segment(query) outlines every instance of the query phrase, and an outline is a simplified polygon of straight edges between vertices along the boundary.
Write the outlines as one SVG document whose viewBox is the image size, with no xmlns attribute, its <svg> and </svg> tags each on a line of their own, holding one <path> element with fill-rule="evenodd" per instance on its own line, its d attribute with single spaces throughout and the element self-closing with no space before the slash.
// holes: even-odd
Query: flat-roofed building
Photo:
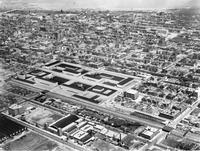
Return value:
<svg viewBox="0 0 200 151">
<path fill-rule="evenodd" d="M 87 121 L 84 121 L 80 122 L 77 126 L 77 128 L 80 128 L 86 125 L 87 123 Z"/>
<path fill-rule="evenodd" d="M 99 132 L 103 130 L 105 128 L 103 126 L 99 125 L 95 125 L 94 128 L 95 131 Z"/>
<path fill-rule="evenodd" d="M 143 138 L 151 140 L 151 139 L 159 133 L 159 130 L 156 128 L 151 127 L 147 126 L 145 130 L 140 133 L 139 132 L 139 136 L 143 137 Z"/>
<path fill-rule="evenodd" d="M 81 131 L 87 132 L 94 129 L 92 125 L 86 124 L 88 125 L 86 125 L 80 129 L 83 130 Z"/>
<path fill-rule="evenodd" d="M 25 108 L 23 106 L 15 104 L 14 104 L 12 105 L 8 108 L 8 110 L 9 114 L 13 116 L 19 115 L 24 113 L 25 112 Z"/>
<path fill-rule="evenodd" d="M 131 89 L 128 90 L 124 92 L 124 96 L 132 99 L 135 100 L 139 97 L 139 92 L 135 90 Z"/>
<path fill-rule="evenodd" d="M 79 144 L 84 144 L 88 142 L 92 137 L 92 135 L 87 132 L 86 132 L 79 130 L 77 131 L 72 134 L 71 133 L 71 137 L 72 137 L 76 140 L 77 140 Z"/>
<path fill-rule="evenodd" d="M 73 127 L 77 125 L 74 121 L 73 123 L 72 123 L 68 125 L 62 129 L 63 133 L 65 131 L 70 132 L 70 131 Z"/>
<path fill-rule="evenodd" d="M 53 133 L 57 133 L 58 131 L 58 134 L 68 133 L 72 131 L 77 128 L 77 124 L 76 121 L 80 119 L 75 115 L 72 115 L 70 114 L 68 115 L 65 117 L 64 117 L 53 123 L 48 127 L 48 130 L 52 132 Z"/>
<path fill-rule="evenodd" d="M 94 63 L 90 63 L 89 66 L 96 69 L 102 68 L 104 65 L 102 62 L 92 62 Z"/>
</svg>

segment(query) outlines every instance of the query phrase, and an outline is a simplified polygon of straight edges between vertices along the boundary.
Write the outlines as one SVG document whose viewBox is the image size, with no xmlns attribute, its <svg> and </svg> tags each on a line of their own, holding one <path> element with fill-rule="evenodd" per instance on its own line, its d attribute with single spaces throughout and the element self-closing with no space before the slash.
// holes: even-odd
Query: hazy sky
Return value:
<svg viewBox="0 0 200 151">
<path fill-rule="evenodd" d="M 163 8 L 180 7 L 184 5 L 190 0 L 35 0 L 32 2 L 39 3 L 40 3 L 40 7 L 49 8 L 96 8 L 115 9 L 122 9 L 149 8 Z M 29 0 L 27 1 L 31 1 L 33 0 Z"/>
<path fill-rule="evenodd" d="M 197 5 L 197 3 L 200 3 L 200 0 L 0 0 L 0 2 L 3 1 L 6 3 L 14 2 L 21 3 L 27 3 L 41 8 L 50 9 L 61 9 L 80 8 L 91 8 L 118 9 L 128 10 L 132 9 L 143 8 L 147 9 L 152 8 L 174 8 L 187 6 L 188 2 L 191 5 Z"/>
</svg>

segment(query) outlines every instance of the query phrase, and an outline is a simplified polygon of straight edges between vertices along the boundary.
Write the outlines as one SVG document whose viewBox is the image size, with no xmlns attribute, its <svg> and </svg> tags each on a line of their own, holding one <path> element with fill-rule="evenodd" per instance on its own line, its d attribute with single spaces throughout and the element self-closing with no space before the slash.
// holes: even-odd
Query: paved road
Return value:
<svg viewBox="0 0 200 151">
<path fill-rule="evenodd" d="M 166 70 L 174 66 L 178 63 L 180 63 L 178 62 L 185 58 L 188 56 L 182 56 L 174 62 L 171 63 L 171 64 L 164 68 L 162 68 Z"/>
<path fill-rule="evenodd" d="M 91 103 L 87 101 L 69 98 L 69 97 L 55 93 L 50 92 L 46 95 L 52 96 L 50 97 L 54 97 L 62 99 L 64 101 L 69 101 L 73 102 L 77 104 L 79 104 L 88 108 L 97 110 L 98 111 L 105 113 L 109 115 L 117 116 L 118 117 L 132 121 L 134 121 L 142 123 L 146 125 L 149 125 L 153 127 L 159 128 L 163 128 L 165 124 L 161 123 L 154 122 L 150 120 L 145 120 L 138 117 L 132 117 L 126 114 L 116 112 L 116 111 L 104 108 L 100 106 L 96 105 L 93 103 Z"/>
<path fill-rule="evenodd" d="M 190 107 L 188 108 L 178 117 L 170 124 L 170 126 L 175 128 L 176 127 L 179 122 L 180 124 L 181 119 L 182 120 L 188 115 L 196 108 L 197 108 L 197 107 L 200 102 L 200 89 L 199 87 L 197 91 L 198 93 L 198 100 L 194 103 L 196 104 L 194 104 Z"/>
<path fill-rule="evenodd" d="M 11 120 L 22 125 L 26 126 L 28 128 L 33 130 L 41 135 L 41 134 L 47 137 L 57 141 L 63 144 L 65 144 L 70 147 L 79 151 L 86 151 L 85 149 L 81 147 L 71 143 L 65 141 L 59 138 L 60 137 L 56 135 L 47 131 L 41 129 L 35 126 L 29 124 L 18 119 L 14 118 L 13 117 L 3 113 L 1 113 Z"/>
<path fill-rule="evenodd" d="M 147 125 L 157 128 L 162 128 L 166 125 L 165 124 L 151 121 L 151 119 L 147 120 L 142 119 L 142 118 L 137 117 L 133 116 L 135 117 L 129 115 L 117 112 L 116 111 L 105 108 L 98 105 L 81 99 L 77 99 L 71 98 L 68 97 L 63 94 L 61 94 L 53 92 L 50 92 L 46 94 L 49 95 L 49 96 L 62 99 L 64 101 L 70 102 L 74 102 L 75 103 L 91 109 L 95 109 L 97 111 L 105 113 L 109 115 L 117 116 L 118 117 L 132 121 L 138 122 Z M 22 83 L 15 80 L 16 81 L 12 81 L 15 83 L 25 87 L 28 89 L 40 91 L 42 91 L 42 89 L 40 89 L 34 88 L 34 87 L 27 84 Z"/>
<path fill-rule="evenodd" d="M 197 108 L 197 106 L 200 102 L 200 88 L 196 91 L 198 91 L 198 98 L 197 102 L 190 107 L 186 109 L 183 113 L 170 123 L 167 125 L 174 128 L 176 128 L 177 124 L 179 124 L 181 120 L 182 120 L 188 115 L 196 108 Z M 154 138 L 153 142 L 147 145 L 143 148 L 144 150 L 149 148 L 155 144 L 160 142 L 166 137 L 167 133 L 163 131 L 162 131 Z"/>
</svg>

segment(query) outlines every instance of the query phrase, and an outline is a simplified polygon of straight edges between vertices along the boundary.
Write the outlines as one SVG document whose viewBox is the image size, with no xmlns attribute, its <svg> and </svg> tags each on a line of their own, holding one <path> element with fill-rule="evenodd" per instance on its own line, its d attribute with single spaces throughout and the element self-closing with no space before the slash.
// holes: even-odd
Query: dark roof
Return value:
<svg viewBox="0 0 200 151">
<path fill-rule="evenodd" d="M 162 130 L 166 132 L 171 132 L 174 128 L 168 126 L 164 126 Z"/>
<path fill-rule="evenodd" d="M 16 78 L 17 80 L 31 84 L 36 84 L 34 83 L 36 82 L 32 81 L 26 79 L 22 79 Z"/>
<path fill-rule="evenodd" d="M 44 65 L 48 67 L 49 67 L 56 64 L 60 62 L 61 61 L 56 61 L 51 63 Z"/>
<path fill-rule="evenodd" d="M 80 67 L 78 67 L 71 65 L 63 63 L 56 66 L 59 66 L 57 67 L 66 68 L 70 68 L 74 70 L 80 69 Z"/>
<path fill-rule="evenodd" d="M 54 83 L 58 83 L 58 85 L 60 85 L 70 80 L 56 76 L 53 77 L 48 79 L 49 78 L 37 77 L 37 78 L 47 81 Z"/>
<path fill-rule="evenodd" d="M 81 91 L 85 91 L 91 87 L 91 85 L 88 85 L 83 83 L 77 82 L 75 82 L 69 85 L 63 84 L 65 86 L 76 89 Z"/>
<path fill-rule="evenodd" d="M 152 122 L 156 122 L 160 123 L 164 122 L 164 120 L 154 117 L 153 116 L 142 113 L 136 111 L 132 113 L 131 112 L 131 116 L 135 116 L 145 120 L 146 119 L 147 120 L 151 120 Z"/>
<path fill-rule="evenodd" d="M 74 115 L 70 115 L 70 116 L 64 118 L 60 120 L 50 127 L 57 128 L 55 129 L 59 128 L 63 128 L 72 123 L 79 119 L 78 117 Z"/>
<path fill-rule="evenodd" d="M 92 98 L 88 98 L 83 96 L 77 95 L 76 94 L 72 96 L 74 96 L 74 97 L 88 101 L 94 103 L 96 103 L 97 104 L 101 102 L 97 100 L 94 100 L 100 96 L 96 97 L 98 96 L 96 96 Z"/>
<path fill-rule="evenodd" d="M 88 141 L 88 140 L 93 136 L 89 134 L 80 139 L 80 141 L 84 143 Z"/>
<path fill-rule="evenodd" d="M 130 78 L 130 77 L 118 83 L 118 85 L 121 85 L 122 86 L 128 83 L 134 79 L 132 78 Z"/>
<path fill-rule="evenodd" d="M 5 136 L 7 137 L 11 137 L 9 136 L 21 130 L 25 129 L 25 127 L 15 122 L 14 122 L 3 115 L 0 115 L 0 139 L 4 138 Z"/>
</svg>

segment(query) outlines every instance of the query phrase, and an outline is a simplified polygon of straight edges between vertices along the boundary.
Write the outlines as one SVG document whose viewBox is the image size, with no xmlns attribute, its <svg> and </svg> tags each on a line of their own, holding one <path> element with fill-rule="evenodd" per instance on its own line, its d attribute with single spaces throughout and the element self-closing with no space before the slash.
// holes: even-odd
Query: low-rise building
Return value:
<svg viewBox="0 0 200 151">
<path fill-rule="evenodd" d="M 139 136 L 143 137 L 143 138 L 151 140 L 152 138 L 156 136 L 159 132 L 160 131 L 156 128 L 151 127 L 147 126 L 147 128 L 143 131 L 140 133 L 139 132 Z"/>
<path fill-rule="evenodd" d="M 128 90 L 124 92 L 124 97 L 130 98 L 134 100 L 136 100 L 139 96 L 139 92 L 135 90 L 131 89 Z"/>
<path fill-rule="evenodd" d="M 13 116 L 16 116 L 24 113 L 25 111 L 24 107 L 20 105 L 14 104 L 12 105 L 8 108 L 8 110 L 9 114 Z"/>
</svg>

